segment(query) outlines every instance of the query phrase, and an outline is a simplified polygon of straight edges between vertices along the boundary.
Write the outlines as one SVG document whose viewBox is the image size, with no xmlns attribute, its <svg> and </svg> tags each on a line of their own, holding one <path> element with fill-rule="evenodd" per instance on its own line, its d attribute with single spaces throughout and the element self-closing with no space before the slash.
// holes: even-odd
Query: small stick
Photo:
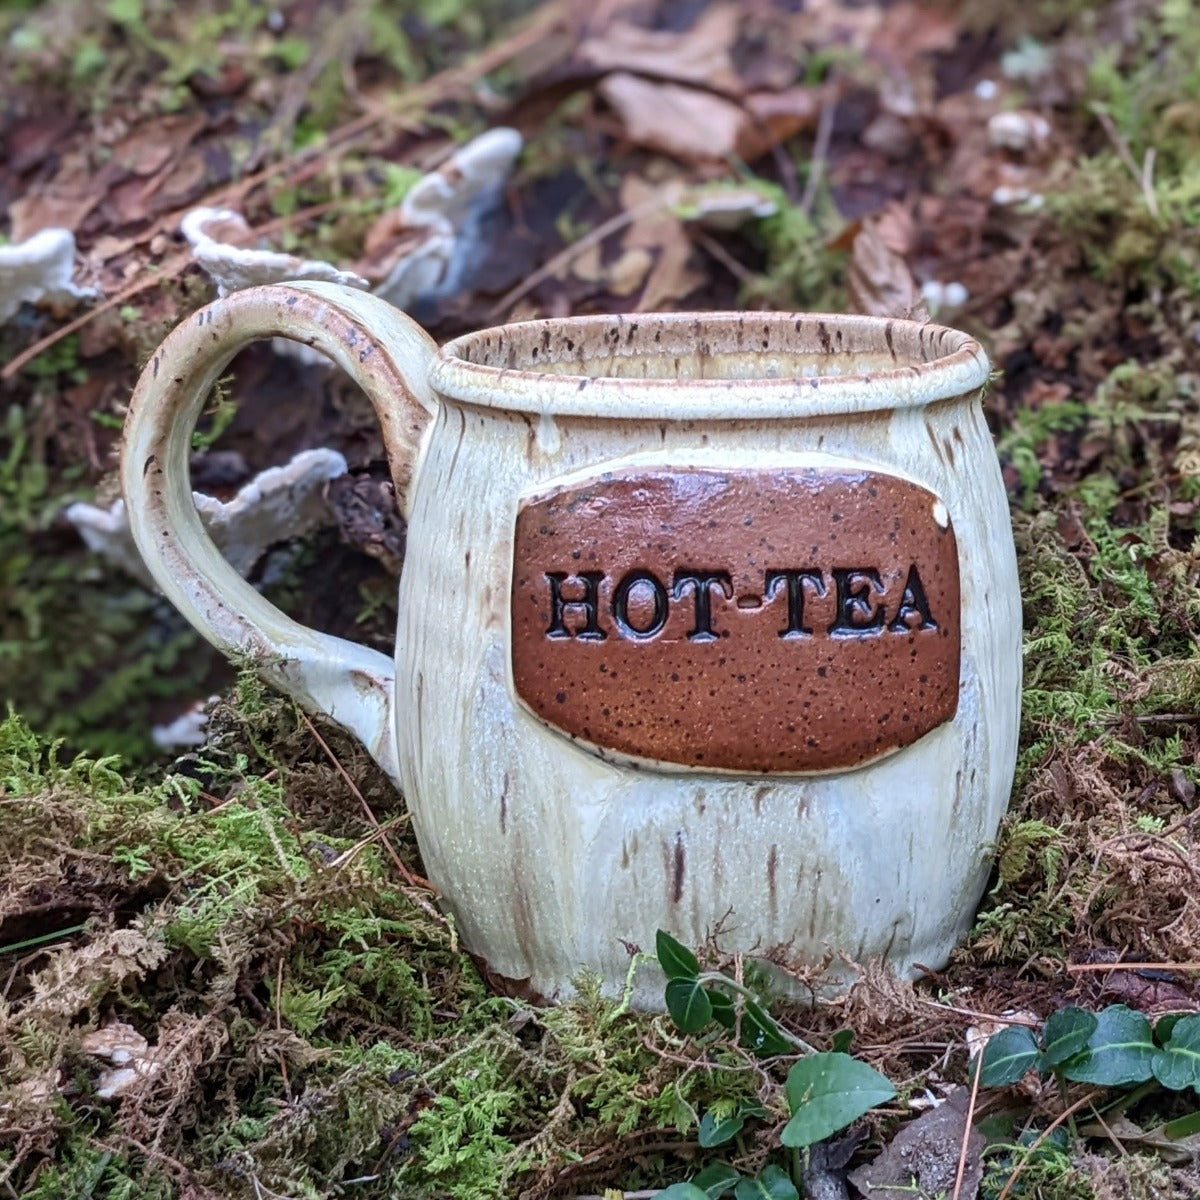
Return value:
<svg viewBox="0 0 1200 1200">
<path fill-rule="evenodd" d="M 982 1072 L 982 1052 L 981 1050 L 972 1085 L 955 1179 L 951 1200 L 960 1200 L 964 1181 L 970 1138 Z"/>
<path fill-rule="evenodd" d="M 1028 1148 L 1024 1156 L 1016 1166 L 1011 1174 L 997 1200 L 1007 1200 L 1017 1180 L 1035 1153 L 1055 1129 L 1098 1096 L 1100 1092 L 1096 1090 L 1090 1092 L 1055 1118 Z"/>
<path fill-rule="evenodd" d="M 806 216 L 810 215 L 816 200 L 816 195 L 823 175 L 833 128 L 836 105 L 834 99 L 828 99 L 822 105 L 819 116 L 812 157 L 804 191 L 798 207 Z"/>
<path fill-rule="evenodd" d="M 301 716 L 312 735 L 327 756 L 354 796 L 358 799 L 368 822 L 376 832 L 405 881 L 412 887 L 432 892 L 436 895 L 437 891 L 429 881 L 411 872 L 397 852 L 357 786 L 317 730 L 308 715 L 301 710 Z M 421 906 L 440 921 L 445 921 L 428 902 L 421 900 Z"/>
<path fill-rule="evenodd" d="M 1152 217 L 1157 221 L 1160 216 L 1156 195 L 1153 188 L 1153 172 L 1156 152 L 1152 149 L 1148 150 L 1140 169 L 1133 157 L 1129 144 L 1116 127 L 1109 114 L 1095 107 L 1094 112 L 1113 145 L 1119 157 L 1141 189 L 1145 203 Z"/>
<path fill-rule="evenodd" d="M 664 195 L 629 210 L 623 210 L 590 231 L 576 242 L 567 246 L 498 300 L 485 314 L 485 319 L 494 320 L 546 279 L 552 277 L 562 268 L 568 265 L 588 249 L 631 224 L 641 217 L 669 207 L 672 198 Z"/>
<path fill-rule="evenodd" d="M 1120 961 L 1107 963 L 1070 964 L 1065 969 L 1072 974 L 1099 972 L 1118 970 L 1155 970 L 1173 972 L 1200 971 L 1200 961 L 1179 963 L 1159 962 L 1141 962 Z"/>
</svg>

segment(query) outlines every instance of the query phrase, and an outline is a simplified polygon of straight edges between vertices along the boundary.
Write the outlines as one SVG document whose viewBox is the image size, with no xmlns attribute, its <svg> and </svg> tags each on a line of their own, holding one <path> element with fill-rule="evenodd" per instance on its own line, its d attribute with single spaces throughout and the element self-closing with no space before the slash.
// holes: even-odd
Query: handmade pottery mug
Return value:
<svg viewBox="0 0 1200 1200">
<path fill-rule="evenodd" d="M 1006 495 L 979 398 L 989 367 L 979 344 L 948 327 L 865 317 L 757 313 L 600 316 L 511 324 L 436 344 L 405 315 L 371 295 L 326 283 L 298 283 L 239 291 L 197 312 L 165 339 L 137 385 L 126 427 L 122 480 L 133 532 L 150 571 L 171 601 L 219 649 L 253 658 L 271 683 L 355 733 L 405 794 L 426 869 L 471 950 L 496 974 L 552 1000 L 569 994 L 583 967 L 598 972 L 609 992 L 625 983 L 630 943 L 651 948 L 658 927 L 695 946 L 719 926 L 721 947 L 807 968 L 833 957 L 833 980 L 872 958 L 904 976 L 942 965 L 973 918 L 1012 781 L 1018 735 L 1021 607 Z M 394 663 L 380 653 L 299 625 L 263 599 L 216 554 L 195 513 L 187 478 L 191 432 L 210 388 L 235 352 L 256 338 L 290 337 L 322 351 L 362 387 L 378 413 L 408 534 Z M 661 980 L 639 973 L 635 1002 L 661 1005 Z"/>
</svg>

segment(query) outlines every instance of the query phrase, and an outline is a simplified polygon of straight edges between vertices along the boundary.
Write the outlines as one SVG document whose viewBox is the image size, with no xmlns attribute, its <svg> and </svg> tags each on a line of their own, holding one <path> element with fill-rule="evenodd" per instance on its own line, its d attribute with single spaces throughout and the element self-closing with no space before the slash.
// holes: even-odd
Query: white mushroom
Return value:
<svg viewBox="0 0 1200 1200">
<path fill-rule="evenodd" d="M 333 521 L 323 497 L 326 482 L 347 472 L 344 456 L 328 448 L 301 452 L 284 466 L 267 469 L 251 480 L 227 503 L 195 492 L 193 497 L 202 522 L 216 545 L 235 569 L 245 576 L 271 545 L 309 532 Z M 117 500 L 108 510 L 84 503 L 71 504 L 64 513 L 89 547 L 150 587 L 154 586 L 133 541 L 123 500 Z"/>
<path fill-rule="evenodd" d="M 90 289 L 77 287 L 72 281 L 75 252 L 75 240 L 71 231 L 59 228 L 43 229 L 23 242 L 14 245 L 0 246 L 0 322 L 6 321 L 16 313 L 22 303 L 57 302 L 72 302 L 93 297 L 96 293 Z"/>
<path fill-rule="evenodd" d="M 227 238 L 249 239 L 252 231 L 242 216 L 233 210 L 203 207 L 188 211 L 181 223 L 181 231 L 192 247 L 194 258 L 215 283 L 220 296 L 252 286 L 298 280 L 314 280 L 332 282 L 358 288 L 366 288 L 369 282 L 355 273 L 341 270 L 329 263 L 261 248 L 233 244 Z"/>
</svg>

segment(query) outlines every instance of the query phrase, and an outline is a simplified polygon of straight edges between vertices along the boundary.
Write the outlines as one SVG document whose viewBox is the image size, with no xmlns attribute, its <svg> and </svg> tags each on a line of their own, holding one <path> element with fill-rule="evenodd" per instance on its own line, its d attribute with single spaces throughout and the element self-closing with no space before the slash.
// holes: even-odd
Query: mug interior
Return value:
<svg viewBox="0 0 1200 1200">
<path fill-rule="evenodd" d="M 535 411 L 581 412 L 593 409 L 600 415 L 620 415 L 611 408 L 643 405 L 664 385 L 699 397 L 736 387 L 739 393 L 774 402 L 805 389 L 808 409 L 839 401 L 851 409 L 880 407 L 867 401 L 867 394 L 890 388 L 892 404 L 921 403 L 962 394 L 980 386 L 987 377 L 987 361 L 980 346 L 966 333 L 930 323 L 860 316 L 772 313 L 712 313 L 594 316 L 521 322 L 464 335 L 443 346 L 431 380 L 441 394 L 473 403 Z M 822 402 L 816 401 L 812 388 L 822 391 Z"/>
</svg>

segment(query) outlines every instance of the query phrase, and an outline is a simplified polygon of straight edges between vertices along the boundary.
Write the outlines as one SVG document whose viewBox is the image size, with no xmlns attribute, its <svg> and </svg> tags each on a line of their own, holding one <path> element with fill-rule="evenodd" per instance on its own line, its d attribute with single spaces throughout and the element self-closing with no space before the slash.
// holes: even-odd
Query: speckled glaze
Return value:
<svg viewBox="0 0 1200 1200">
<path fill-rule="evenodd" d="M 659 927 L 694 945 L 721 924 L 723 945 L 807 968 L 834 955 L 830 986 L 846 980 L 849 960 L 881 959 L 902 976 L 942 964 L 972 918 L 1012 782 L 1019 712 L 1021 608 L 1006 497 L 978 398 L 988 365 L 977 343 L 953 330 L 901 321 L 788 314 L 725 314 L 579 318 L 490 329 L 437 348 L 405 316 L 363 292 L 311 283 L 248 290 L 218 301 L 172 332 L 139 381 L 127 425 L 122 477 L 137 545 L 166 594 L 216 646 L 257 657 L 268 680 L 355 732 L 405 792 L 428 874 L 455 916 L 466 946 L 513 986 L 553 999 L 568 995 L 582 966 L 599 972 L 610 992 L 625 982 L 629 942 L 649 948 Z M 394 660 L 295 624 L 259 597 L 214 552 L 195 517 L 186 476 L 189 435 L 211 382 L 246 341 L 280 334 L 324 351 L 357 379 L 378 410 L 409 534 Z M 635 1002 L 660 1005 L 662 980 L 646 969 L 637 978 Z"/>
</svg>

